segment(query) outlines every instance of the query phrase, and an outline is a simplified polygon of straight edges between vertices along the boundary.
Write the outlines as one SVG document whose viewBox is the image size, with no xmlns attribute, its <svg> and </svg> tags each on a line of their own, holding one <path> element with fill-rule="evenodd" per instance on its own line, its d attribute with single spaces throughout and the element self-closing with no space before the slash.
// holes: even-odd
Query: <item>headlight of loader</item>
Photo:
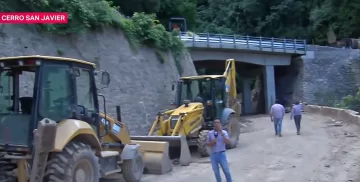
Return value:
<svg viewBox="0 0 360 182">
<path fill-rule="evenodd" d="M 170 122 L 170 128 L 173 129 L 174 129 L 177 122 L 179 118 L 178 116 L 174 116 L 176 117 L 171 117 Z"/>
</svg>

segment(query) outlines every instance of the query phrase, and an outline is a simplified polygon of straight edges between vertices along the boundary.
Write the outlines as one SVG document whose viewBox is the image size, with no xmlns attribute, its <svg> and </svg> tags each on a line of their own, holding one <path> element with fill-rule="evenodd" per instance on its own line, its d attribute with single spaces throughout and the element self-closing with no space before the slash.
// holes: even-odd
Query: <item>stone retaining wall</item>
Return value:
<svg viewBox="0 0 360 182">
<path fill-rule="evenodd" d="M 294 68 L 298 73 L 293 90 L 294 90 L 293 99 L 305 101 L 310 104 L 319 105 L 333 105 L 347 95 L 354 95 L 360 86 L 360 81 L 359 77 L 360 69 L 360 49 L 345 49 L 321 46 L 307 46 L 307 55 L 302 56 L 301 60 L 295 60 Z M 288 87 L 287 83 L 284 87 Z"/>
<path fill-rule="evenodd" d="M 336 108 L 324 106 L 310 105 L 306 105 L 304 108 L 305 112 L 312 113 L 314 113 L 329 117 L 330 117 L 336 120 L 348 122 L 352 122 L 360 125 L 360 113 L 352 110 Z"/>
<path fill-rule="evenodd" d="M 172 53 L 168 52 L 163 52 L 164 64 L 160 61 L 155 50 L 148 47 L 140 47 L 136 52 L 131 48 L 130 44 L 125 36 L 121 31 L 109 28 L 104 28 L 101 32 L 89 31 L 83 34 L 65 35 L 55 35 L 37 31 L 33 26 L 23 25 L 0 25 L 0 57 L 34 55 L 59 56 L 79 59 L 93 62 L 97 64 L 97 68 L 108 71 L 111 75 L 111 82 L 108 88 L 99 90 L 106 98 L 107 114 L 115 118 L 117 105 L 121 106 L 122 119 L 128 126 L 132 135 L 143 135 L 147 134 L 158 112 L 172 107 L 171 103 L 175 98 L 175 92 L 171 88 L 174 81 L 178 80 L 179 76 Z M 183 76 L 197 75 L 196 71 L 189 53 L 182 55 L 181 65 L 183 69 Z M 32 95 L 34 75 L 20 77 L 21 88 L 21 97 Z M 100 109 L 104 110 L 102 104 L 102 100 L 100 100 Z"/>
</svg>

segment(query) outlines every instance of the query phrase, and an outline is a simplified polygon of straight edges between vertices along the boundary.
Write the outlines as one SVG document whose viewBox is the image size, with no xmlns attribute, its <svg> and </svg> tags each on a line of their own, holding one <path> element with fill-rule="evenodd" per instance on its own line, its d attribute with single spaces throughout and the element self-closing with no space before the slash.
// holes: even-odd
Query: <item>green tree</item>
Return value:
<svg viewBox="0 0 360 182">
<path fill-rule="evenodd" d="M 310 18 L 312 22 L 312 29 L 315 31 L 316 39 L 323 40 L 326 38 L 326 33 L 330 30 L 334 31 L 335 35 L 339 38 L 347 38 L 349 37 L 354 38 L 358 38 L 360 31 L 360 20 L 357 18 L 360 14 L 360 1 L 354 1 L 346 0 L 342 1 L 330 0 L 323 0 L 317 6 L 313 8 L 310 14 Z"/>
<path fill-rule="evenodd" d="M 157 16 L 161 23 L 166 27 L 168 27 L 169 19 L 172 17 L 182 17 L 186 19 L 188 28 L 191 29 L 195 27 L 195 17 L 197 9 L 196 4 L 196 0 L 159 0 L 161 1 L 160 5 L 160 9 L 158 13 L 157 12 Z"/>
<path fill-rule="evenodd" d="M 160 7 L 160 0 L 108 0 L 112 2 L 113 2 L 114 5 L 120 7 L 120 11 L 127 16 L 132 16 L 135 12 L 139 12 L 152 13 L 156 13 L 159 11 Z"/>
<path fill-rule="evenodd" d="M 198 7 L 197 18 L 198 22 L 197 31 L 206 31 L 220 33 L 231 33 L 264 36 L 270 36 L 294 38 L 308 36 L 309 34 L 308 30 L 309 18 L 302 15 L 308 14 L 309 9 L 305 1 L 287 0 L 282 1 L 280 0 L 213 0 L 201 5 Z"/>
<path fill-rule="evenodd" d="M 327 33 L 332 30 L 338 38 L 353 37 L 357 38 L 360 33 L 360 19 L 356 18 L 360 13 L 360 1 L 345 0 L 341 1 L 335 0 L 214 0 L 208 1 L 202 0 L 198 0 L 197 4 L 196 21 L 196 31 L 201 32 L 222 33 L 226 34 L 231 33 L 258 36 L 297 38 L 304 38 L 310 41 L 314 40 L 315 43 L 322 44 L 327 44 Z"/>
<path fill-rule="evenodd" d="M 231 21 L 230 19 L 232 15 L 232 9 L 235 8 L 231 5 L 236 5 L 237 3 L 236 1 L 228 0 L 213 0 L 211 1 L 206 1 L 208 2 L 203 1 L 198 4 L 196 18 L 196 31 L 199 32 L 219 33 L 228 34 L 234 32 L 234 31 L 231 26 Z"/>
</svg>

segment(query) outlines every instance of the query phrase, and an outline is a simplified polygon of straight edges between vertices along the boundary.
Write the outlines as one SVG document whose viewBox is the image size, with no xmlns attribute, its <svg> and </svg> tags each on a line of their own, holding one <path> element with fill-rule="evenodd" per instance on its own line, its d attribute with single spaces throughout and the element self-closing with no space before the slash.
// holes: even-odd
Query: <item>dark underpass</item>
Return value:
<svg viewBox="0 0 360 182">
<path fill-rule="evenodd" d="M 236 62 L 237 78 L 236 76 L 238 99 L 242 106 L 242 115 L 257 114 L 261 114 L 266 113 L 265 108 L 265 96 L 263 66 L 261 65 L 252 64 L 240 62 Z M 282 104 L 286 106 L 290 106 L 294 101 L 293 92 L 294 94 L 294 84 L 296 80 L 299 73 L 297 66 L 293 63 L 289 66 L 274 66 L 275 77 L 276 97 Z M 225 61 L 221 60 L 221 61 L 210 60 L 208 61 L 194 61 L 195 67 L 199 75 L 223 74 L 225 70 Z M 250 80 L 251 96 L 251 109 L 246 111 L 244 110 L 243 93 L 243 83 L 245 79 Z"/>
</svg>

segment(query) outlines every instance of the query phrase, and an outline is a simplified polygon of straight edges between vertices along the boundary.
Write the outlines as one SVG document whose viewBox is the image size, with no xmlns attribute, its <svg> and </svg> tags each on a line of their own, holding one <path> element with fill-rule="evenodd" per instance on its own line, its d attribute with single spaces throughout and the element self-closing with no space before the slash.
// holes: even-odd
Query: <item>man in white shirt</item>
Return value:
<svg viewBox="0 0 360 182">
<path fill-rule="evenodd" d="M 274 122 L 275 135 L 282 137 L 281 131 L 282 127 L 282 124 L 283 118 L 285 114 L 285 109 L 283 105 L 279 104 L 279 103 L 278 99 L 274 105 L 272 105 L 270 112 L 270 116 L 271 122 Z"/>
</svg>

